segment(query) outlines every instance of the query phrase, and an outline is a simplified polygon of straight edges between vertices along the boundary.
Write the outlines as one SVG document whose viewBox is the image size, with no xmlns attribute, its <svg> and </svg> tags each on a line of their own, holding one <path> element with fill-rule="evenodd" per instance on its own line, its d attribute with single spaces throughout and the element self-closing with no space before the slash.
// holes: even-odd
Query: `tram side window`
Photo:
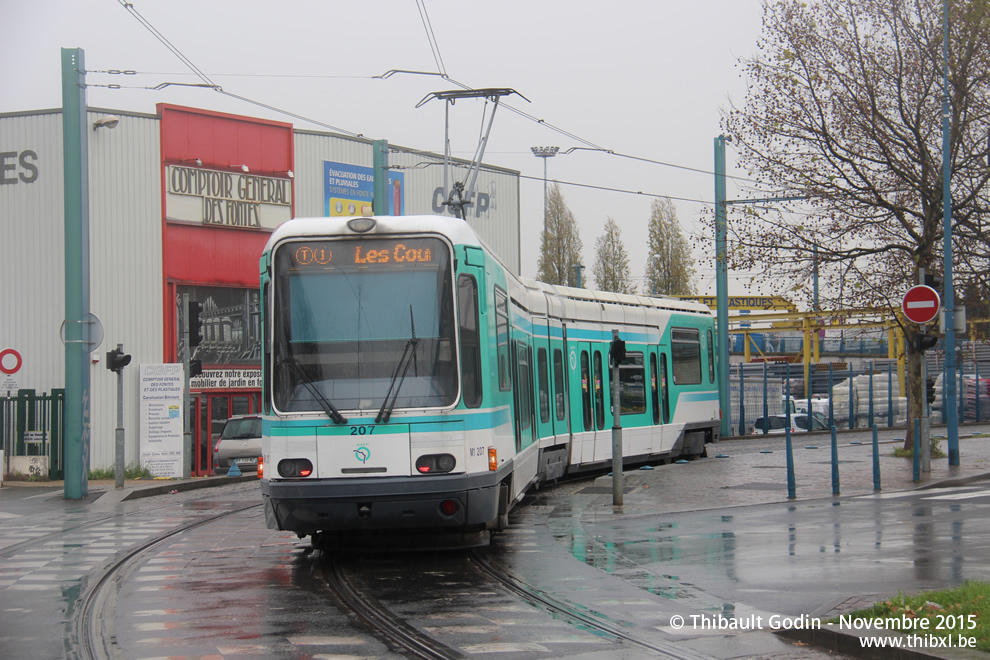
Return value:
<svg viewBox="0 0 990 660">
<path fill-rule="evenodd" d="M 473 276 L 461 274 L 458 278 L 458 304 L 461 346 L 462 378 L 462 393 L 465 406 L 469 408 L 478 408 L 482 403 L 482 375 L 477 292 L 477 285 Z"/>
<path fill-rule="evenodd" d="M 662 409 L 663 423 L 666 424 L 670 423 L 669 390 L 667 360 L 665 354 L 661 353 L 660 358 L 660 393 L 662 405 Z"/>
<path fill-rule="evenodd" d="M 559 422 L 565 420 L 566 413 L 565 396 L 565 387 L 564 372 L 562 352 L 560 349 L 554 349 L 554 386 L 556 418 Z"/>
<path fill-rule="evenodd" d="M 520 428 L 525 431 L 530 428 L 533 418 L 530 358 L 529 347 L 518 341 L 516 349 L 518 364 L 518 392 L 520 423 Z M 529 444 L 524 441 L 524 445 Z"/>
<path fill-rule="evenodd" d="M 509 327 L 508 300 L 505 291 L 495 289 L 496 330 L 499 389 L 503 391 L 509 391 L 512 385 L 510 372 L 509 351 Z"/>
<path fill-rule="evenodd" d="M 658 384 L 658 380 L 657 359 L 656 354 L 650 354 L 650 370 L 651 392 L 652 414 L 652 421 L 655 426 L 660 423 L 660 410 Z"/>
<path fill-rule="evenodd" d="M 646 411 L 645 388 L 645 373 L 643 352 L 627 353 L 624 359 L 619 366 L 619 388 L 620 410 L 621 415 L 634 414 L 641 414 Z"/>
<path fill-rule="evenodd" d="M 714 345 L 713 334 L 712 330 L 707 330 L 708 348 L 708 353 L 709 375 L 710 383 L 715 384 L 715 368 Z"/>
<path fill-rule="evenodd" d="M 581 393 L 583 414 L 584 430 L 588 431 L 593 430 L 591 390 L 591 381 L 589 357 L 587 351 L 582 351 L 581 356 Z"/>
<path fill-rule="evenodd" d="M 546 423 L 550 421 L 549 383 L 547 354 L 545 349 L 541 348 L 538 351 L 538 376 L 540 419 L 542 423 Z"/>
<path fill-rule="evenodd" d="M 700 339 L 700 332 L 696 329 L 676 329 L 671 329 L 671 347 L 673 384 L 678 385 L 696 385 L 702 382 Z"/>
<path fill-rule="evenodd" d="M 594 380 L 596 415 L 597 430 L 601 430 L 605 427 L 603 378 L 602 361 L 602 353 L 596 351 L 594 355 Z"/>
</svg>

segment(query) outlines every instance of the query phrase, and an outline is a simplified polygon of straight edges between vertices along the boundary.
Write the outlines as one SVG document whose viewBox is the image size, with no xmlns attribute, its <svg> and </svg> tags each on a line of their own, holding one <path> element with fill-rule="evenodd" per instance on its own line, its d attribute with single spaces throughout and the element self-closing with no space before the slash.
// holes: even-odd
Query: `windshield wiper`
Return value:
<svg viewBox="0 0 990 660">
<path fill-rule="evenodd" d="M 334 405 L 313 383 L 306 375 L 294 357 L 289 357 L 284 360 L 288 364 L 299 381 L 301 381 L 317 401 L 328 417 L 338 424 L 346 424 L 348 420 L 344 418 Z"/>
<path fill-rule="evenodd" d="M 376 417 L 376 423 L 387 422 L 395 406 L 398 394 L 414 356 L 420 340 L 416 337 L 412 306 L 410 304 L 411 337 L 407 341 L 402 355 L 393 374 L 390 384 L 381 407 Z M 390 405 L 389 396 L 393 396 Z M 398 377 L 398 384 L 395 383 Z"/>
</svg>

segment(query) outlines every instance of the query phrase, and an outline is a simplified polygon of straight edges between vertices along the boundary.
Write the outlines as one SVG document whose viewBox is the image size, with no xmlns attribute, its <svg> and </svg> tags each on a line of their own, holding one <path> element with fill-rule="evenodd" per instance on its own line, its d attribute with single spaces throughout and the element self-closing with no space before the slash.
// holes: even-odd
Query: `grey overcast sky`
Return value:
<svg viewBox="0 0 990 660">
<path fill-rule="evenodd" d="M 528 98 L 508 97 L 502 101 L 569 134 L 499 108 L 484 161 L 522 172 L 521 184 L 522 275 L 535 277 L 543 209 L 543 161 L 533 156 L 531 146 L 587 147 L 591 144 L 614 152 L 703 171 L 695 172 L 584 149 L 548 160 L 548 179 L 560 181 L 565 199 L 578 220 L 589 279 L 596 241 L 610 215 L 620 225 L 634 280 L 641 288 L 647 259 L 647 226 L 653 194 L 674 197 L 682 228 L 693 237 L 705 233 L 698 219 L 713 200 L 713 138 L 719 134 L 719 111 L 744 100 L 745 86 L 737 60 L 755 53 L 762 17 L 762 0 L 501 0 L 485 3 L 468 0 L 283 1 L 237 0 L 132 0 L 133 8 L 199 69 L 228 92 L 348 131 L 395 144 L 443 153 L 443 104 L 436 101 L 414 108 L 430 92 L 457 88 L 450 82 L 434 76 L 396 75 L 384 80 L 372 78 L 392 69 L 439 72 L 441 64 L 451 79 L 475 87 L 509 87 Z M 0 42 L 3 54 L 0 113 L 60 107 L 60 48 L 83 48 L 88 71 L 133 70 L 141 75 L 88 74 L 89 85 L 121 84 L 123 89 L 88 88 L 88 105 L 151 113 L 159 101 L 287 121 L 302 129 L 327 129 L 210 90 L 172 85 L 157 91 L 144 88 L 167 82 L 201 82 L 118 0 L 0 0 Z M 452 111 L 451 143 L 455 154 L 470 158 L 478 143 L 483 102 L 462 100 Z M 698 252 L 698 293 L 714 295 L 714 265 Z M 748 275 L 730 276 L 730 294 L 745 293 Z M 420 9 L 425 6 L 441 60 L 434 55 Z M 646 193 L 632 194 L 568 185 L 563 182 Z M 704 235 L 705 253 L 713 252 L 713 237 Z M 731 175 L 735 158 L 731 146 L 726 157 Z"/>
</svg>

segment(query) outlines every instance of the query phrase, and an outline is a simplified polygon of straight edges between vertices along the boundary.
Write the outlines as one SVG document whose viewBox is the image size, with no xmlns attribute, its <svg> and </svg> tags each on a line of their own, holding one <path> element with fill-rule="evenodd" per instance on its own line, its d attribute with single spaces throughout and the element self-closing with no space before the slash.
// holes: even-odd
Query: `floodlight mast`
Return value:
<svg viewBox="0 0 990 660">
<path fill-rule="evenodd" d="M 511 88 L 484 88 L 433 92 L 422 99 L 416 106 L 417 109 L 431 99 L 447 100 L 445 112 L 444 164 L 444 192 L 446 199 L 442 205 L 451 207 L 456 218 L 466 219 L 465 207 L 472 205 L 478 174 L 490 133 L 496 111 L 501 97 L 516 94 L 528 102 L 530 101 Z M 494 103 L 493 109 L 475 152 L 474 157 L 469 167 L 469 173 L 464 182 L 455 181 L 451 187 L 448 182 L 453 179 L 451 151 L 449 133 L 449 109 L 460 98 L 483 98 Z M 484 128 L 484 119 L 481 120 Z"/>
</svg>

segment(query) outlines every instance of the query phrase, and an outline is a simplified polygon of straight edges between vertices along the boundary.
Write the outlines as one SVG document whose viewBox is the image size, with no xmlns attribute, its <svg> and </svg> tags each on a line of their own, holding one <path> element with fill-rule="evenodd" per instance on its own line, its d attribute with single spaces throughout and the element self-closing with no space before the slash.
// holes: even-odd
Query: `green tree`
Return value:
<svg viewBox="0 0 990 660">
<path fill-rule="evenodd" d="M 649 253 L 646 271 L 646 282 L 647 290 L 650 294 L 675 295 L 693 295 L 694 260 L 691 254 L 690 244 L 682 232 L 673 202 L 668 199 L 655 199 L 652 205 L 649 226 Z"/>
<path fill-rule="evenodd" d="M 573 214 L 569 209 L 560 190 L 559 184 L 553 183 L 548 191 L 546 205 L 546 232 L 542 234 L 540 255 L 538 263 L 538 279 L 549 284 L 573 286 L 577 286 L 577 272 L 574 265 L 580 264 L 583 246 L 576 221 Z"/>
<path fill-rule="evenodd" d="M 767 272 L 766 283 L 787 280 L 790 287 L 810 287 L 814 262 L 818 260 L 825 290 L 846 290 L 847 305 L 896 307 L 903 292 L 918 280 L 919 268 L 932 275 L 942 272 L 942 0 L 834 0 L 830 2 L 775 0 L 764 3 L 764 29 L 757 56 L 740 61 L 750 83 L 745 106 L 731 109 L 722 126 L 739 150 L 739 165 L 761 184 L 757 192 L 769 190 L 807 195 L 808 202 L 800 215 L 748 209 L 746 221 L 729 221 L 734 245 L 728 256 L 733 267 Z M 986 0 L 952 0 L 950 14 L 949 83 L 954 276 L 960 289 L 985 269 L 988 255 L 987 184 L 990 178 L 987 118 L 990 114 L 990 10 Z M 910 351 L 908 367 L 909 429 L 921 408 L 921 356 Z M 903 326 L 909 347 L 919 329 L 912 323 Z"/>
<path fill-rule="evenodd" d="M 621 231 L 613 218 L 608 217 L 605 225 L 604 232 L 596 241 L 596 257 L 593 269 L 597 289 L 619 293 L 635 293 L 635 288 L 631 282 L 628 256 L 621 238 Z"/>
</svg>

